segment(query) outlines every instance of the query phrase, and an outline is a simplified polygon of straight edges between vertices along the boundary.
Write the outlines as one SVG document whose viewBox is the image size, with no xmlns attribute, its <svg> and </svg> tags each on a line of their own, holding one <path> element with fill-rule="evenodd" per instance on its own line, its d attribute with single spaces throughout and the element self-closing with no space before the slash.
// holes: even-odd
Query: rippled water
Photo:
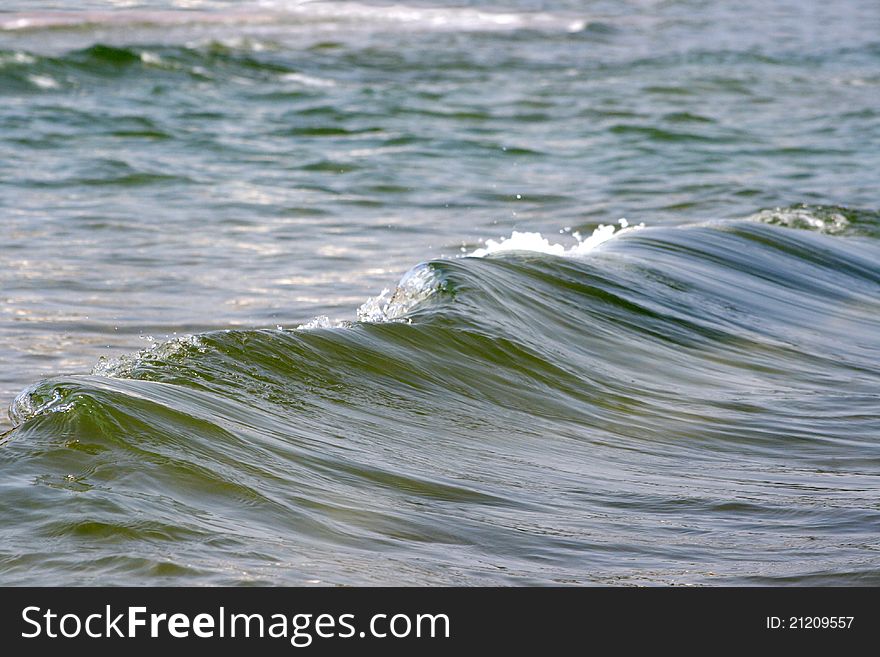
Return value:
<svg viewBox="0 0 880 657">
<path fill-rule="evenodd" d="M 0 392 L 11 406 L 0 448 L 0 582 L 7 584 L 547 584 L 880 583 L 880 82 L 880 8 L 874 0 L 741 2 L 529 0 L 438 2 L 15 2 L 0 10 Z"/>
</svg>

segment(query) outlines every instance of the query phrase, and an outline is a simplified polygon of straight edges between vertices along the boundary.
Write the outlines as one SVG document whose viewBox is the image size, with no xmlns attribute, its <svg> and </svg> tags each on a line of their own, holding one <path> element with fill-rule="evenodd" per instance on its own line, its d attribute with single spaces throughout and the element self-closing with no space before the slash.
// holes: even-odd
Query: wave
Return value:
<svg viewBox="0 0 880 657">
<path fill-rule="evenodd" d="M 531 233 L 491 242 L 465 257 L 420 263 L 395 288 L 364 304 L 358 322 L 334 323 L 322 317 L 295 330 L 222 330 L 159 342 L 144 351 L 99 363 L 89 375 L 65 375 L 37 383 L 20 394 L 9 411 L 18 428 L 6 435 L 0 465 L 11 498 L 45 510 L 25 519 L 38 534 L 125 542 L 129 561 L 108 560 L 102 550 L 53 559 L 65 580 L 172 581 L 183 574 L 158 575 L 170 552 L 186 554 L 187 576 L 213 583 L 324 580 L 348 583 L 420 581 L 426 583 L 667 581 L 682 576 L 676 549 L 687 550 L 691 577 L 701 582 L 721 568 L 728 581 L 770 581 L 799 576 L 877 582 L 878 574 L 858 550 L 840 548 L 839 536 L 857 537 L 879 519 L 876 507 L 864 506 L 880 434 L 880 217 L 872 211 L 796 206 L 763 211 L 742 220 L 669 227 L 598 227 L 590 238 L 565 235 L 562 245 Z M 749 554 L 770 554 L 786 542 L 788 558 L 764 559 L 745 580 L 735 565 Z"/>
<path fill-rule="evenodd" d="M 586 30 L 589 24 L 581 17 L 543 12 L 497 12 L 463 8 L 439 8 L 398 5 L 373 6 L 355 3 L 302 2 L 298 3 L 273 3 L 205 10 L 143 10 L 0 12 L 0 94 L 53 92 L 88 86 L 105 79 L 127 78 L 139 82 L 169 77 L 200 82 L 213 80 L 225 82 L 244 79 L 273 80 L 284 85 L 318 90 L 335 86 L 335 81 L 303 73 L 293 62 L 277 53 L 291 47 L 318 55 L 360 38 L 360 46 L 370 48 L 371 33 L 499 33 L 524 32 L 562 35 Z"/>
<path fill-rule="evenodd" d="M 409 6 L 404 4 L 372 5 L 349 2 L 265 2 L 247 6 L 208 10 L 136 10 L 8 12 L 0 15 L 0 32 L 29 32 L 51 30 L 80 30 L 94 28 L 130 29 L 135 28 L 168 28 L 194 26 L 216 26 L 233 27 L 269 25 L 294 27 L 323 25 L 359 29 L 401 28 L 420 31 L 506 31 L 526 29 L 577 32 L 584 30 L 588 23 L 582 18 L 545 12 L 486 11 L 470 8 Z"/>
</svg>

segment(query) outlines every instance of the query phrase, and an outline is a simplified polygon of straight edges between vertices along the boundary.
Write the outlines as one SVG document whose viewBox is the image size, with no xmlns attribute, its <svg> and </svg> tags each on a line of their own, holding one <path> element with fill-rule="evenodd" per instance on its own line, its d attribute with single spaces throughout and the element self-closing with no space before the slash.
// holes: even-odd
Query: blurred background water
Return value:
<svg viewBox="0 0 880 657">
<path fill-rule="evenodd" d="M 12 406 L 0 458 L 0 579 L 5 583 L 879 583 L 880 254 L 877 183 L 880 166 L 880 5 L 874 0 L 805 1 L 501 0 L 374 2 L 29 2 L 14 0 L 0 10 L 0 393 Z"/>
</svg>

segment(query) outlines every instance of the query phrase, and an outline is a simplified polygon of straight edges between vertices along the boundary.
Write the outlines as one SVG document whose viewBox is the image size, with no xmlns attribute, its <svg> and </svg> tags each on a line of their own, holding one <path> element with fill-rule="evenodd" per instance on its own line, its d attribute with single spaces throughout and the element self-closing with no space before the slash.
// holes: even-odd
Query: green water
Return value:
<svg viewBox="0 0 880 657">
<path fill-rule="evenodd" d="M 880 517 L 880 221 L 876 171 L 880 168 L 880 9 L 874 1 L 745 3 L 528 1 L 435 3 L 185 3 L 164 0 L 119 8 L 110 2 L 6 3 L 0 13 L 0 389 L 11 408 L 0 448 L 0 584 L 878 584 Z"/>
</svg>

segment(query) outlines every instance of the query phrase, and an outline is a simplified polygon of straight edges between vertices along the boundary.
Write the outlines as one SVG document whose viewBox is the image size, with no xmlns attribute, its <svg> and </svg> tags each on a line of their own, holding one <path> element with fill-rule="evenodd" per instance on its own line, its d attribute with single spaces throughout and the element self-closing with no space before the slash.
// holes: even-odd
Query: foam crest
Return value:
<svg viewBox="0 0 880 657">
<path fill-rule="evenodd" d="M 150 346 L 133 354 L 127 354 L 114 358 L 106 358 L 102 357 L 92 370 L 91 375 L 113 378 L 129 378 L 138 366 L 147 361 L 167 360 L 194 350 L 200 353 L 205 353 L 207 349 L 198 335 L 186 335 L 173 338 L 166 341 L 156 341 L 151 335 L 144 338 L 150 342 Z"/>
<path fill-rule="evenodd" d="M 778 225 L 790 228 L 813 230 L 830 234 L 836 234 L 844 232 L 849 226 L 850 222 L 840 208 L 802 205 L 802 206 L 780 207 L 760 211 L 747 219 L 773 225 Z"/>
<path fill-rule="evenodd" d="M 526 251 L 541 253 L 563 257 L 569 257 L 580 256 L 588 253 L 601 244 L 618 235 L 644 227 L 643 223 L 631 227 L 626 219 L 619 219 L 617 227 L 613 224 L 601 224 L 595 228 L 591 235 L 585 238 L 577 232 L 571 234 L 578 241 L 574 246 L 568 247 L 558 243 L 552 243 L 540 233 L 534 232 L 512 232 L 511 236 L 497 241 L 490 239 L 486 241 L 485 246 L 465 255 L 469 257 L 483 257 L 494 254 L 507 252 Z"/>
<path fill-rule="evenodd" d="M 393 293 L 388 289 L 384 289 L 378 296 L 368 299 L 357 311 L 358 321 L 367 322 L 410 321 L 405 317 L 419 305 L 439 291 L 445 289 L 443 284 L 429 263 L 423 263 L 413 268 L 403 276 Z"/>
<path fill-rule="evenodd" d="M 88 26 L 105 27 L 212 25 L 247 25 L 310 24 L 321 23 L 353 25 L 364 28 L 396 25 L 418 30 L 449 31 L 503 31 L 525 29 L 549 30 L 575 33 L 585 29 L 586 21 L 581 17 L 543 12 L 487 11 L 462 7 L 426 7 L 398 4 L 377 6 L 352 2 L 315 2 L 267 1 L 248 6 L 210 10 L 196 9 L 185 11 L 163 10 L 49 11 L 13 12 L 0 17 L 0 31 L 18 31 L 48 29 L 75 29 Z"/>
<path fill-rule="evenodd" d="M 42 414 L 54 412 L 63 412 L 72 408 L 73 403 L 67 401 L 62 391 L 56 388 L 51 390 L 51 397 L 45 398 L 38 393 L 39 383 L 24 390 L 14 399 L 8 411 L 8 415 L 13 424 L 17 426 L 30 419 Z"/>
</svg>

